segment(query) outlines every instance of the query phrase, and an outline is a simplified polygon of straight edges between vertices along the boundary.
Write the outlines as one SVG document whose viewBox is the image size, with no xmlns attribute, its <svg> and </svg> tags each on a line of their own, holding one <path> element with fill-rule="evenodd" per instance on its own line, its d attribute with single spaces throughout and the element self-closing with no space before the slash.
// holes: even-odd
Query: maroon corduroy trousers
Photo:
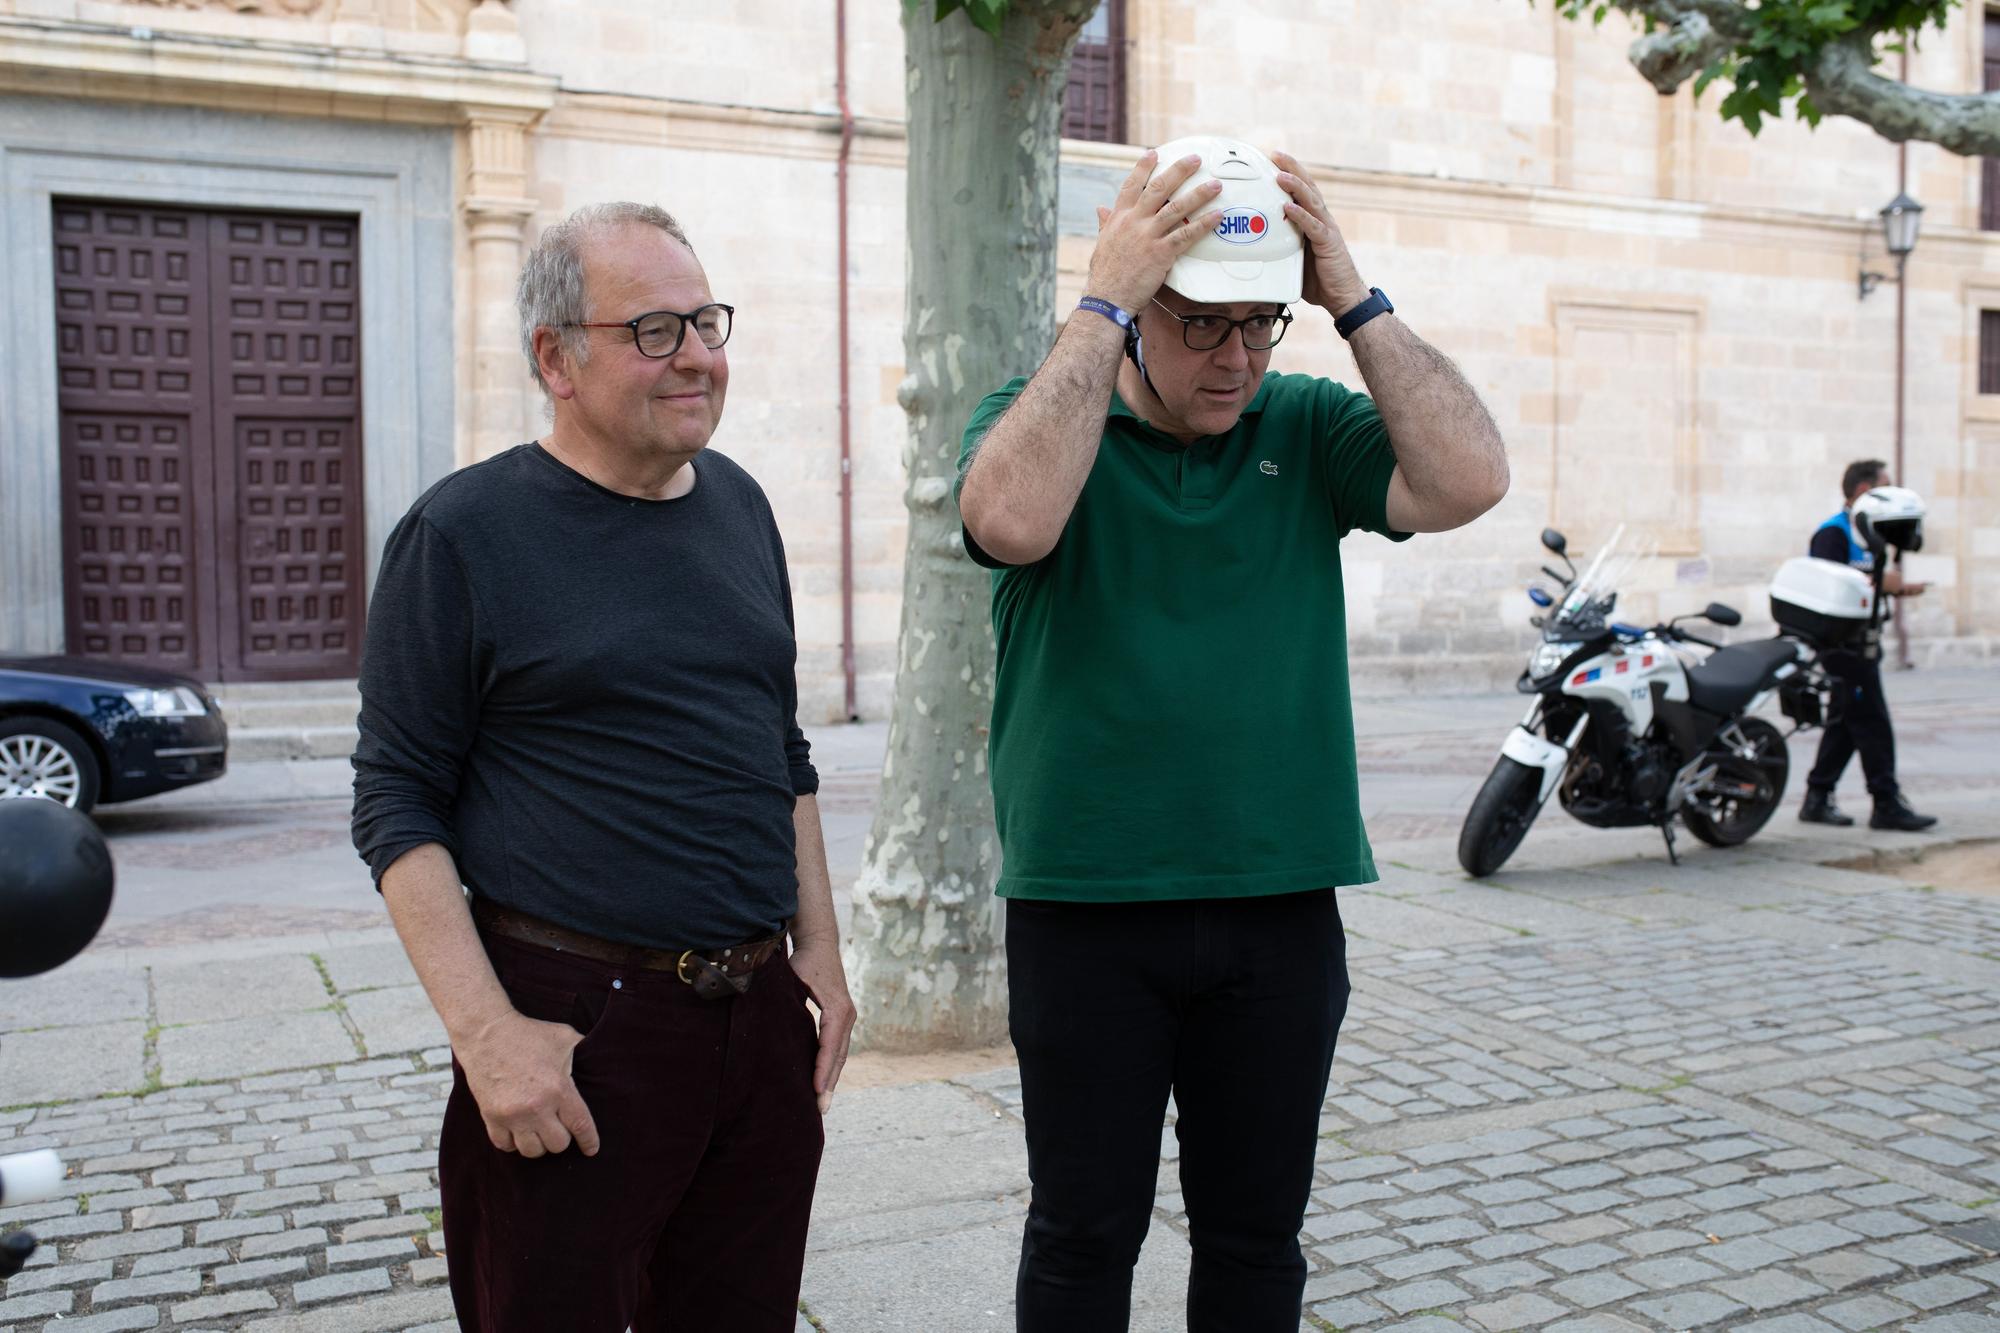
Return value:
<svg viewBox="0 0 2000 1333">
<path fill-rule="evenodd" d="M 531 1160 L 493 1148 L 462 1072 L 458 1067 L 442 1130 L 439 1169 L 450 1287 L 464 1333 L 673 1333 L 726 1327 L 733 1333 L 793 1333 L 811 1203 L 824 1139 L 811 1082 L 818 1038 L 804 988 L 781 955 L 764 963 L 746 995 L 705 1000 L 669 972 L 628 969 L 487 935 L 488 954 L 514 1005 L 528 1017 L 570 1024 L 587 1035 L 574 1052 L 573 1077 L 602 1138 L 599 1154 L 586 1159 L 577 1148 Z"/>
</svg>

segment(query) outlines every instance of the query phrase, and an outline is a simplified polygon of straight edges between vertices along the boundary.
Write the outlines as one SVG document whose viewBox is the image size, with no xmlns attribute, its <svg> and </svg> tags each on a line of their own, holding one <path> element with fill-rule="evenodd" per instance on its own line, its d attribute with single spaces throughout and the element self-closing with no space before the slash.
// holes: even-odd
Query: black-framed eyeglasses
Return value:
<svg viewBox="0 0 2000 1333">
<path fill-rule="evenodd" d="M 734 307 L 721 303 L 709 303 L 691 312 L 651 311 L 624 322 L 573 322 L 561 326 L 580 328 L 623 328 L 629 330 L 639 351 L 648 358 L 661 359 L 672 357 L 682 347 L 688 327 L 694 327 L 699 341 L 710 350 L 720 349 L 728 341 L 732 329 Z"/>
<path fill-rule="evenodd" d="M 1267 350 L 1280 343 L 1294 317 L 1287 308 L 1277 312 L 1257 314 L 1243 319 L 1232 320 L 1220 315 L 1204 314 L 1186 316 L 1176 313 L 1154 298 L 1153 303 L 1182 325 L 1184 344 L 1192 350 L 1213 350 L 1222 346 L 1228 339 L 1232 330 L 1241 330 L 1243 345 L 1248 351 Z"/>
</svg>

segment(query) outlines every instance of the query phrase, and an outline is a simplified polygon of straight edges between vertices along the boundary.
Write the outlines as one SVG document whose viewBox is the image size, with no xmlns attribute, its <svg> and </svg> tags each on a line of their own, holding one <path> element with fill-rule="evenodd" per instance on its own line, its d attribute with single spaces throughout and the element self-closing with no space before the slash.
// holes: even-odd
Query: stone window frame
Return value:
<svg viewBox="0 0 2000 1333">
<path fill-rule="evenodd" d="M 1962 398 L 1962 413 L 1966 421 L 2000 422 L 2000 392 L 1982 392 L 1982 361 L 1989 355 L 2000 356 L 2000 347 L 1991 347 L 1983 327 L 1987 313 L 2000 314 L 2000 275 L 1968 274 L 1960 279 L 1960 293 L 1965 347 Z"/>
</svg>

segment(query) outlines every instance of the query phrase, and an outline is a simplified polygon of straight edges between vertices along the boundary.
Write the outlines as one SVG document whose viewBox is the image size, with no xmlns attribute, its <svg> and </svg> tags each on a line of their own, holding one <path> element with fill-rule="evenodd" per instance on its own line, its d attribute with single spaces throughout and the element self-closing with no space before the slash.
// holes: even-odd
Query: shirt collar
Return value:
<svg viewBox="0 0 2000 1333">
<path fill-rule="evenodd" d="M 1243 410 L 1239 418 L 1261 413 L 1269 395 L 1275 374 L 1267 371 L 1257 392 Z M 1114 387 L 1106 419 L 1122 417 L 1138 422 L 1143 422 Z"/>
</svg>

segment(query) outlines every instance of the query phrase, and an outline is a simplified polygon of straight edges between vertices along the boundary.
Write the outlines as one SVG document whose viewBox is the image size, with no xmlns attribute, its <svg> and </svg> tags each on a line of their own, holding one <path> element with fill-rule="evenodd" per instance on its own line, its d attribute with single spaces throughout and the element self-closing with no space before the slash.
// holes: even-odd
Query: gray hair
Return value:
<svg viewBox="0 0 2000 1333">
<path fill-rule="evenodd" d="M 693 252 L 692 247 L 676 218 L 655 205 L 624 201 L 587 205 L 543 231 L 524 263 L 516 292 L 522 348 L 538 386 L 548 391 L 535 355 L 534 336 L 538 328 L 552 329 L 565 356 L 580 364 L 588 359 L 586 331 L 571 326 L 589 319 L 582 254 L 588 242 L 601 232 L 625 225 L 653 225 Z"/>
</svg>

